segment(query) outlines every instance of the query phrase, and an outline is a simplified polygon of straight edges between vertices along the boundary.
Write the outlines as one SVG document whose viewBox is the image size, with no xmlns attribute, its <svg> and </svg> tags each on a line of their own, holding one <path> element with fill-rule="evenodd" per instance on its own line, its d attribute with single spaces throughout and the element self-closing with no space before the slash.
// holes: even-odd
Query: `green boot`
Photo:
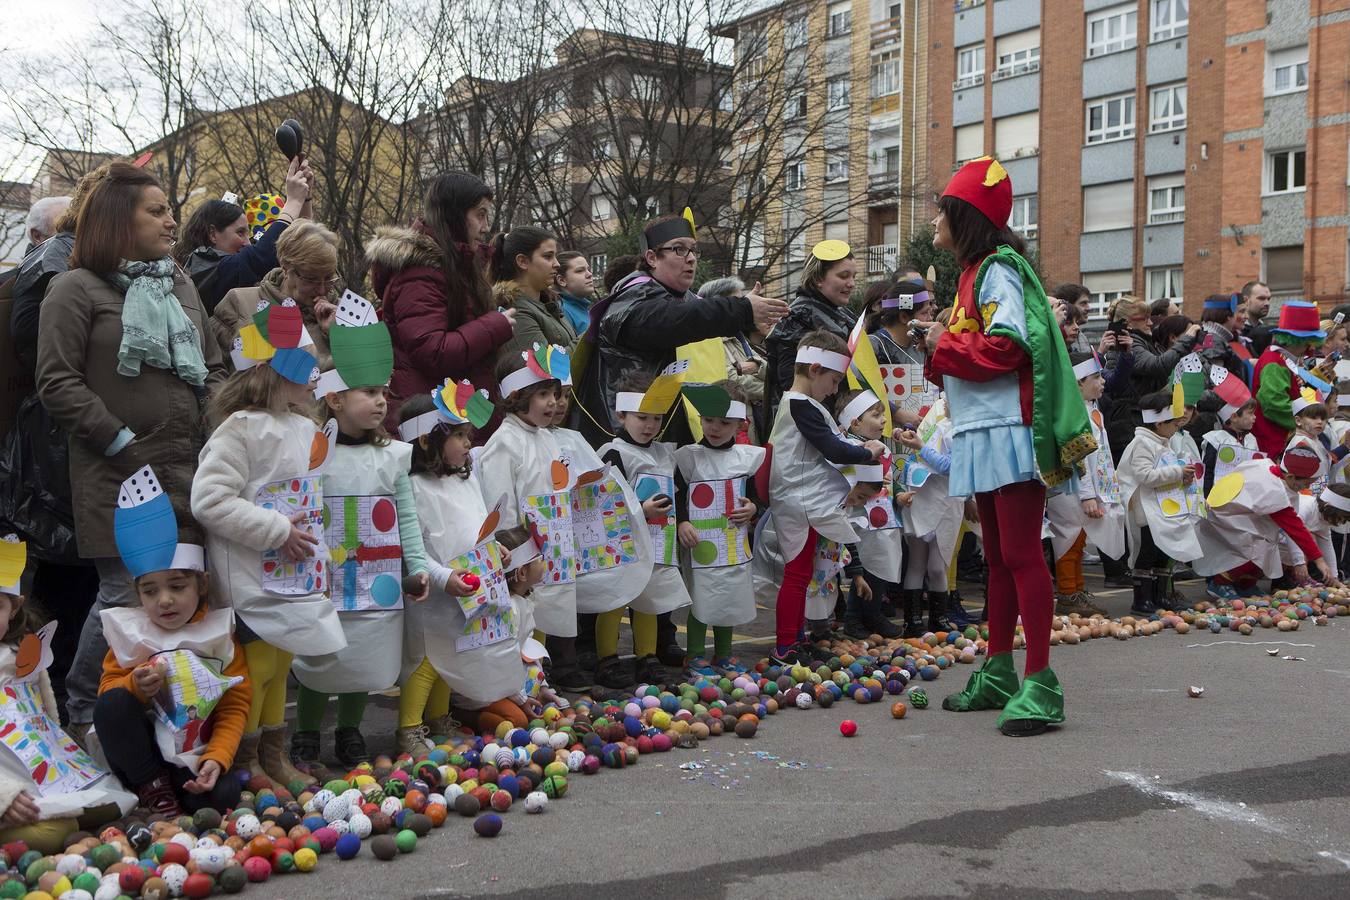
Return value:
<svg viewBox="0 0 1350 900">
<path fill-rule="evenodd" d="M 998 721 L 999 728 L 1006 736 L 1033 736 L 1044 732 L 1048 725 L 1062 723 L 1065 719 L 1062 687 L 1049 667 L 1026 677 L 1016 695 L 1008 701 Z"/>
<path fill-rule="evenodd" d="M 974 711 L 1002 709 L 1019 690 L 1019 683 L 1013 663 L 1011 651 L 988 657 L 981 667 L 972 674 L 965 689 L 961 692 L 944 698 L 943 708 L 950 711 Z"/>
</svg>

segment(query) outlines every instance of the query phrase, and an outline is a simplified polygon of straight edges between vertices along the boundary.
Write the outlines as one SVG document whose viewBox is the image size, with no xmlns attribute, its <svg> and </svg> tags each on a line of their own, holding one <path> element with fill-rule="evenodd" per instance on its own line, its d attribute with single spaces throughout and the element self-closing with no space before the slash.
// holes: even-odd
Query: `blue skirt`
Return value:
<svg viewBox="0 0 1350 900">
<path fill-rule="evenodd" d="M 1031 428 L 1024 425 L 1000 425 L 987 428 L 976 428 L 954 434 L 951 439 L 950 495 L 954 497 L 967 497 L 977 493 L 990 492 L 1006 485 L 1029 480 L 1039 480 Z"/>
</svg>

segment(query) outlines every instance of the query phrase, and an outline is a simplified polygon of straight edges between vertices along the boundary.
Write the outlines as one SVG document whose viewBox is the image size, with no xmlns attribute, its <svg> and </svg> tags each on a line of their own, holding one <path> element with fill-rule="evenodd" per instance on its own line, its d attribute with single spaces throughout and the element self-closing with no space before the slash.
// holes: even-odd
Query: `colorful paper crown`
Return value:
<svg viewBox="0 0 1350 900">
<path fill-rule="evenodd" d="M 1321 468 L 1321 459 L 1312 447 L 1304 443 L 1299 443 L 1285 449 L 1280 462 L 1281 469 L 1289 475 L 1299 478 L 1312 478 L 1316 476 Z"/>
<path fill-rule="evenodd" d="M 387 386 L 392 373 L 394 360 L 391 336 L 385 323 L 380 321 L 372 303 L 348 289 L 339 300 L 337 312 L 328 336 L 335 369 L 322 373 L 315 389 L 316 398 L 355 388 Z"/>
<path fill-rule="evenodd" d="M 1204 363 L 1198 354 L 1190 353 L 1183 357 L 1175 367 L 1172 378 L 1174 394 L 1174 411 L 1176 407 L 1177 388 L 1181 390 L 1182 411 L 1178 415 L 1184 412 L 1184 406 L 1195 406 L 1203 394 L 1205 387 Z"/>
<path fill-rule="evenodd" d="M 1214 365 L 1210 369 L 1210 379 L 1215 392 L 1225 405 L 1219 410 L 1219 418 L 1226 423 L 1234 414 L 1251 400 L 1251 394 L 1246 384 L 1240 378 L 1233 376 L 1225 367 Z"/>
<path fill-rule="evenodd" d="M 998 228 L 1006 228 L 1011 213 L 1013 192 L 1011 181 L 1006 171 L 997 160 L 987 156 L 966 162 L 953 176 L 943 192 L 942 197 L 951 196 L 969 203 L 977 209 Z"/>
<path fill-rule="evenodd" d="M 314 345 L 304 326 L 301 312 L 294 300 L 287 298 L 277 305 L 266 300 L 261 300 L 251 322 L 243 327 L 234 340 L 231 350 L 231 357 L 237 371 L 247 369 L 265 362 L 284 378 L 296 384 L 308 385 L 317 375 L 317 363 L 313 354 L 302 348 Z"/>
<path fill-rule="evenodd" d="M 664 414 L 669 411 L 679 395 L 690 364 L 689 360 L 678 360 L 663 369 L 643 393 L 631 392 L 617 392 L 615 402 L 615 412 L 634 412 L 649 414 Z"/>
<path fill-rule="evenodd" d="M 684 396 L 694 407 L 700 416 L 712 418 L 743 419 L 748 415 L 745 403 L 733 400 L 725 389 L 719 385 L 688 385 L 684 387 Z"/>
<path fill-rule="evenodd" d="M 868 410 L 880 403 L 878 397 L 870 390 L 863 390 L 860 394 L 848 403 L 838 416 L 839 426 L 846 431 L 856 419 Z"/>
<path fill-rule="evenodd" d="M 400 424 L 400 434 L 403 440 L 411 442 L 424 435 L 428 434 L 437 426 L 443 424 L 453 426 L 470 423 L 475 428 L 483 428 L 493 415 L 494 407 L 485 390 L 476 390 L 468 379 L 457 383 L 447 377 L 444 383 L 430 391 L 435 409 Z"/>
<path fill-rule="evenodd" d="M 285 201 L 283 196 L 271 193 L 263 193 L 246 200 L 243 206 L 247 223 L 255 242 L 266 229 L 280 214 Z"/>
<path fill-rule="evenodd" d="M 21 579 L 27 563 L 26 542 L 22 541 L 13 533 L 0 538 L 0 593 L 18 597 L 21 592 Z"/>
<path fill-rule="evenodd" d="M 134 580 L 145 574 L 174 569 L 204 571 L 204 555 L 202 546 L 178 543 L 178 526 L 170 498 L 165 494 L 152 469 L 148 465 L 124 481 L 119 492 L 114 517 L 114 535 L 120 556 Z"/>
<path fill-rule="evenodd" d="M 1316 304 L 1305 301 L 1289 300 L 1281 306 L 1278 326 L 1272 331 L 1298 337 L 1323 339 L 1327 336 L 1320 326 L 1320 313 Z"/>
<path fill-rule="evenodd" d="M 571 385 L 570 358 L 566 350 L 558 345 L 546 345 L 534 344 L 530 351 L 521 351 L 521 355 L 525 362 L 525 367 L 510 373 L 500 383 L 501 394 L 505 397 L 534 384 L 556 379 L 563 385 Z"/>
</svg>

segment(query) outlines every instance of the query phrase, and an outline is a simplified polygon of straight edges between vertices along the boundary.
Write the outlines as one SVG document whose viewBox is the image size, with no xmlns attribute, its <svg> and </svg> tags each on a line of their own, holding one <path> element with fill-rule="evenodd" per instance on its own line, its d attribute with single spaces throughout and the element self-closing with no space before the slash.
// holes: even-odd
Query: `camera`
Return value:
<svg viewBox="0 0 1350 900">
<path fill-rule="evenodd" d="M 1121 320 L 1114 320 L 1108 323 L 1105 330 L 1113 334 L 1118 338 L 1125 333 L 1128 329 L 1125 321 Z"/>
</svg>

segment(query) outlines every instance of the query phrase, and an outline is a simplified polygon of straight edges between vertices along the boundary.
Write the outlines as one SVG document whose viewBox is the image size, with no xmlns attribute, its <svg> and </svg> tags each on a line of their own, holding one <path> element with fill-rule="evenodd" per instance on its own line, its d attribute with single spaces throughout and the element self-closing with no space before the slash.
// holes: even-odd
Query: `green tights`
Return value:
<svg viewBox="0 0 1350 900">
<path fill-rule="evenodd" d="M 686 620 L 687 654 L 690 658 L 706 656 L 706 634 L 708 626 L 697 618 L 690 612 Z M 732 635 L 733 631 L 732 626 L 713 626 L 715 660 L 721 660 L 731 657 Z"/>
<path fill-rule="evenodd" d="M 297 731 L 319 731 L 331 695 L 312 690 L 300 685 L 297 698 Z M 337 712 L 337 728 L 360 728 L 369 695 L 365 692 L 338 693 Z"/>
</svg>

